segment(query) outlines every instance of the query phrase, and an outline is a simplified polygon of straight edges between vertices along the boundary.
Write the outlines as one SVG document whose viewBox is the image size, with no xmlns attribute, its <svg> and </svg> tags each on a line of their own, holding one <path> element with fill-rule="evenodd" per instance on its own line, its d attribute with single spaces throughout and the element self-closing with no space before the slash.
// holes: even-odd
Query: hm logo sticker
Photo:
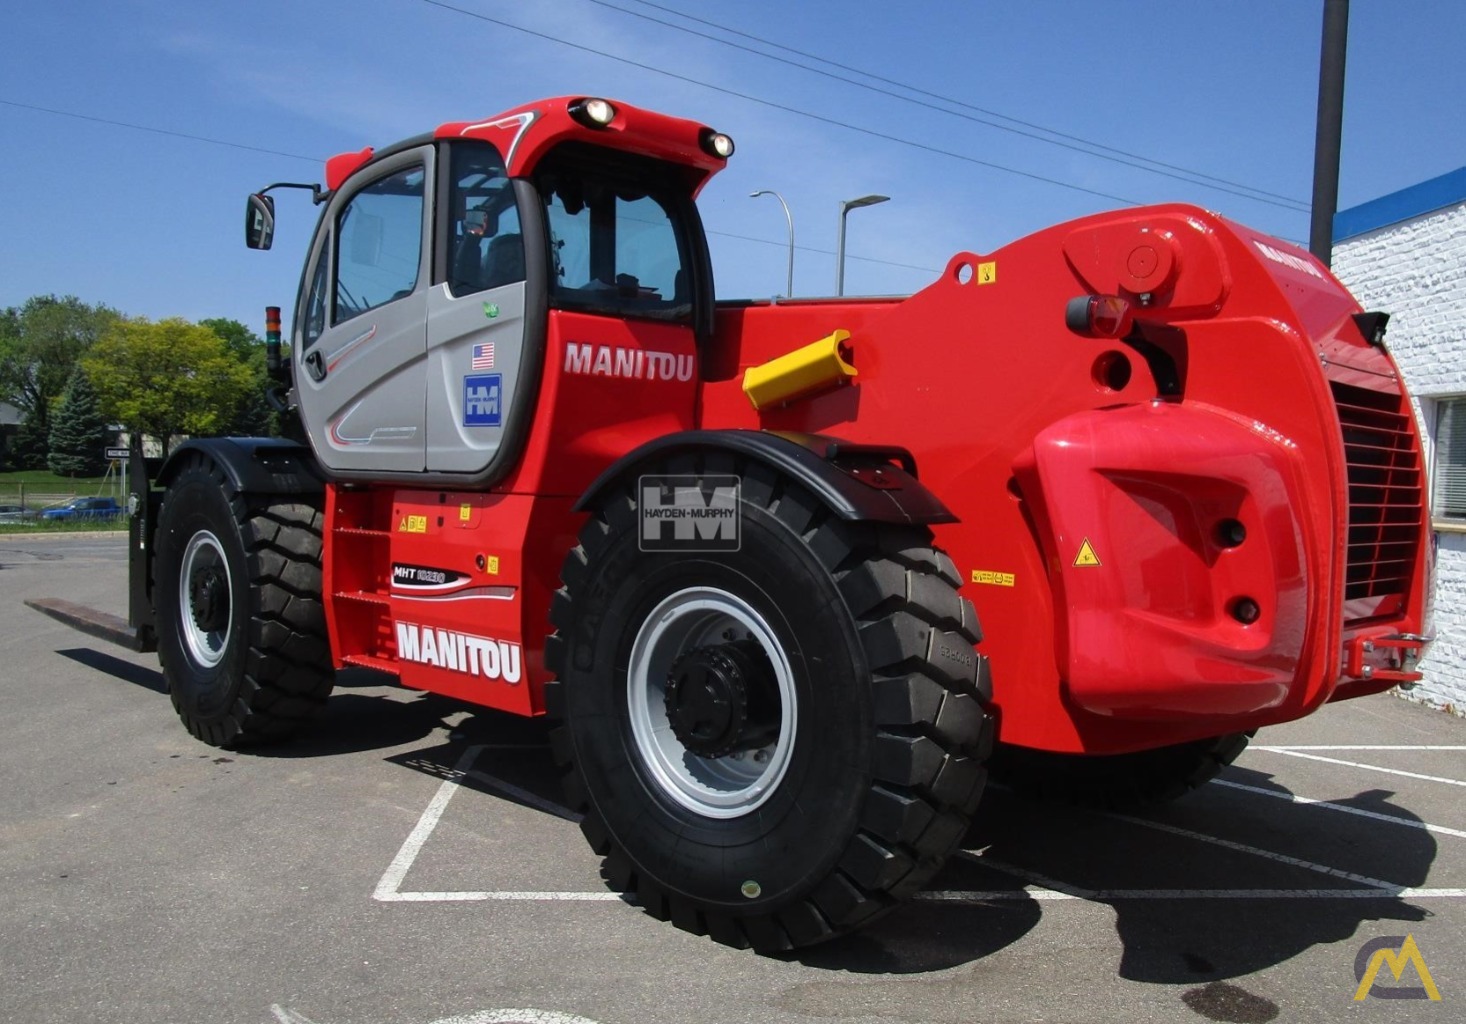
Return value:
<svg viewBox="0 0 1466 1024">
<path fill-rule="evenodd" d="M 463 423 L 467 428 L 480 426 L 497 427 L 502 425 L 502 375 L 498 374 L 468 375 L 464 378 Z"/>
<path fill-rule="evenodd" d="M 641 551 L 710 552 L 740 550 L 738 509 L 741 480 L 737 475 L 715 475 L 645 475 L 638 478 L 638 500 L 641 523 L 639 546 Z"/>
</svg>

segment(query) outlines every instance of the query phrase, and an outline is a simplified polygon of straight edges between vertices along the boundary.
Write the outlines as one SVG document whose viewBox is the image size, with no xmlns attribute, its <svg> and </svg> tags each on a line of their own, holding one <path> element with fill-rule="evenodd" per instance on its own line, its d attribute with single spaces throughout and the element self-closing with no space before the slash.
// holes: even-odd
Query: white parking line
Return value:
<svg viewBox="0 0 1466 1024">
<path fill-rule="evenodd" d="M 376 886 L 372 897 L 379 901 L 411 900 L 412 895 L 399 892 L 401 884 L 423 846 L 431 835 L 452 797 L 459 787 L 458 780 L 464 776 L 483 749 L 482 745 L 468 747 L 450 774 L 443 782 Z"/>
<path fill-rule="evenodd" d="M 1435 776 L 1327 757 L 1288 747 L 1274 746 L 1250 746 L 1250 750 L 1273 752 L 1278 754 L 1378 772 L 1421 780 L 1466 787 L 1466 781 Z"/>
<path fill-rule="evenodd" d="M 620 894 L 604 890 L 591 892 L 517 891 L 403 891 L 400 887 L 417 857 L 437 826 L 463 778 L 468 777 L 497 789 L 540 810 L 574 821 L 577 817 L 565 809 L 521 788 L 471 768 L 487 745 L 473 745 L 466 750 L 437 791 L 375 888 L 372 898 L 382 902 L 530 901 L 615 902 L 624 901 Z"/>
<path fill-rule="evenodd" d="M 1466 745 L 1274 745 L 1248 748 L 1281 751 L 1339 750 L 1348 751 L 1466 751 Z"/>
<path fill-rule="evenodd" d="M 1029 899 L 1043 901 L 1086 899 L 1086 896 L 1073 893 L 1056 891 L 1036 886 L 1023 889 L 1007 890 L 965 891 L 961 890 L 934 890 L 917 892 L 911 899 L 918 902 L 953 903 L 982 903 L 1001 900 L 1024 900 Z"/>
<path fill-rule="evenodd" d="M 958 856 L 1029 882 L 1037 889 L 1006 893 L 1001 898 L 1031 898 L 1052 900 L 1075 899 L 1090 901 L 1179 899 L 1387 899 L 1466 898 L 1466 888 L 1423 888 L 1388 886 L 1385 890 L 1375 889 L 1092 889 L 1069 885 L 999 860 L 964 851 Z M 992 893 L 950 891 L 937 894 L 922 893 L 918 898 L 936 897 L 945 902 L 980 902 L 993 897 Z"/>
<path fill-rule="evenodd" d="M 593 1020 L 573 1014 L 529 1008 L 485 1010 L 438 1020 L 432 1024 L 598 1024 Z M 270 1009 L 278 1024 L 315 1024 L 311 1020 L 288 1008 L 275 1003 Z"/>
<path fill-rule="evenodd" d="M 379 890 L 373 897 L 384 902 L 453 902 L 466 901 L 551 902 L 555 901 L 576 902 L 631 902 L 618 893 L 603 890 L 590 892 L 558 891 L 396 891 L 384 895 Z"/>
<path fill-rule="evenodd" d="M 530 1009 L 509 1009 L 484 1011 L 441 1019 L 433 1024 L 598 1024 L 591 1019 L 572 1014 L 528 1008 Z"/>
<path fill-rule="evenodd" d="M 1165 823 L 1113 812 L 1105 812 L 1106 817 L 1240 852 L 1288 865 L 1351 881 L 1380 890 L 1399 889 L 1400 887 L 1386 881 L 1334 868 L 1320 863 L 1308 861 L 1230 840 L 1224 839 Z"/>
<path fill-rule="evenodd" d="M 1329 801 L 1305 797 L 1290 792 L 1247 785 L 1224 779 L 1214 779 L 1210 784 L 1280 799 L 1294 803 L 1328 809 L 1375 820 L 1466 839 L 1466 831 L 1428 823 L 1418 820 L 1361 809 Z"/>
</svg>

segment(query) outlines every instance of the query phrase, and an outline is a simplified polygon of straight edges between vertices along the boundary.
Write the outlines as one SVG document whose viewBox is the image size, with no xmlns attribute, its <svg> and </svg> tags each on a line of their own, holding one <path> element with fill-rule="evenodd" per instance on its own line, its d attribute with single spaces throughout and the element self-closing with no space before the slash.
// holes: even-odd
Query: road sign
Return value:
<svg viewBox="0 0 1466 1024">
<path fill-rule="evenodd" d="M 110 460 L 128 459 L 130 456 L 130 449 L 123 447 L 107 447 L 105 450 L 105 457 Z"/>
</svg>

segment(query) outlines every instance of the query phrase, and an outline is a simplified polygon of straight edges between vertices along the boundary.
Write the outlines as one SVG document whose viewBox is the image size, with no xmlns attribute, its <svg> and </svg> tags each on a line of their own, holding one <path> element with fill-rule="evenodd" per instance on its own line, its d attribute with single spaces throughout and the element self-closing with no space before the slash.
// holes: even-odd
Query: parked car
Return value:
<svg viewBox="0 0 1466 1024">
<path fill-rule="evenodd" d="M 29 522 L 35 519 L 34 511 L 22 505 L 16 504 L 0 504 L 0 523 L 16 523 Z"/>
<path fill-rule="evenodd" d="M 41 515 L 44 520 L 107 519 L 111 519 L 120 516 L 123 510 L 114 498 L 106 497 L 95 497 L 91 498 L 76 498 L 60 506 L 44 510 Z"/>
</svg>

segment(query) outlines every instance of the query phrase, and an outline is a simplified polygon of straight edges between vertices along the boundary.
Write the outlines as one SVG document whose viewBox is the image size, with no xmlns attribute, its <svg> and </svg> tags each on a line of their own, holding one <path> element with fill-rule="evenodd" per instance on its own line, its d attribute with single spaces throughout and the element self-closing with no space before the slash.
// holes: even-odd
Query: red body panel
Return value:
<svg viewBox="0 0 1466 1024">
<path fill-rule="evenodd" d="M 737 350 L 740 368 L 757 365 L 841 328 L 848 331 L 858 378 L 848 387 L 759 413 L 747 403 L 735 372 L 705 388 L 701 426 L 816 431 L 857 442 L 902 444 L 915 452 L 924 482 L 963 520 L 937 530 L 938 542 L 954 555 L 984 626 L 1004 742 L 1065 751 L 1115 752 L 1246 729 L 1302 716 L 1332 696 L 1379 690 L 1400 677 L 1382 656 L 1368 679 L 1344 677 L 1345 568 L 1349 560 L 1351 483 L 1331 381 L 1362 385 L 1405 412 L 1396 453 L 1403 488 L 1391 499 L 1418 541 L 1422 520 L 1418 443 L 1393 363 L 1349 319 L 1360 307 L 1309 257 L 1199 210 L 1174 205 L 1102 216 L 1049 229 L 986 256 L 960 254 L 938 282 L 904 302 L 873 305 L 828 302 L 727 311 L 720 322 L 719 349 Z M 1180 369 L 1181 393 L 1163 399 L 1141 353 L 1115 340 L 1083 336 L 1065 327 L 1064 303 L 1082 294 L 1128 295 Z M 1349 637 L 1419 631 L 1425 550 L 1417 541 L 1400 594 L 1350 617 Z M 1244 524 L 1246 542 L 1228 550 L 1215 534 L 1224 518 Z M 1257 621 L 1244 625 L 1232 613 L 1243 597 L 1260 606 Z"/>
<path fill-rule="evenodd" d="M 954 556 L 985 629 L 1002 741 L 1058 751 L 1120 752 L 1239 731 L 1301 716 L 1328 700 L 1374 692 L 1410 676 L 1394 634 L 1420 631 L 1428 569 L 1420 440 L 1394 363 L 1353 321 L 1360 308 L 1322 266 L 1293 248 L 1190 206 L 1163 206 L 1090 217 L 1039 232 L 988 255 L 959 254 L 935 283 L 909 299 L 802 301 L 722 307 L 703 365 L 688 327 L 552 311 L 532 427 L 519 465 L 489 493 L 331 487 L 327 518 L 327 607 L 337 662 L 396 670 L 406 684 L 521 713 L 539 713 L 550 597 L 581 520 L 570 507 L 602 470 L 647 440 L 694 428 L 799 431 L 912 450 L 923 481 L 961 520 L 936 529 L 938 543 Z M 611 128 L 596 131 L 573 121 L 563 100 L 535 104 L 485 122 L 445 124 L 437 135 L 492 138 L 515 176 L 526 174 L 549 147 L 568 138 L 626 149 L 687 165 L 692 191 L 723 163 L 700 150 L 700 125 L 622 106 Z M 757 411 L 740 388 L 743 372 L 839 331 L 858 374 L 850 384 Z M 1066 326 L 1066 303 L 1083 295 L 1118 296 L 1130 302 L 1141 340 L 1097 337 Z M 332 173 L 347 173 L 360 154 L 340 157 Z"/>
<path fill-rule="evenodd" d="M 511 493 L 579 496 L 605 467 L 628 451 L 656 437 L 693 428 L 698 386 L 698 360 L 691 332 L 686 327 L 645 321 L 624 321 L 557 310 L 550 314 L 544 373 L 525 455 L 516 470 L 496 489 Z"/>
<path fill-rule="evenodd" d="M 525 452 L 513 474 L 489 492 L 420 491 L 407 489 L 331 487 L 328 494 L 325 586 L 330 634 L 337 664 L 373 667 L 397 673 L 406 685 L 525 715 L 542 713 L 543 655 L 551 599 L 565 553 L 573 547 L 580 519 L 570 507 L 597 474 L 623 454 L 656 437 L 693 428 L 697 388 L 697 359 L 690 330 L 676 325 L 625 321 L 558 311 L 550 314 L 544 374 Z"/>
</svg>

